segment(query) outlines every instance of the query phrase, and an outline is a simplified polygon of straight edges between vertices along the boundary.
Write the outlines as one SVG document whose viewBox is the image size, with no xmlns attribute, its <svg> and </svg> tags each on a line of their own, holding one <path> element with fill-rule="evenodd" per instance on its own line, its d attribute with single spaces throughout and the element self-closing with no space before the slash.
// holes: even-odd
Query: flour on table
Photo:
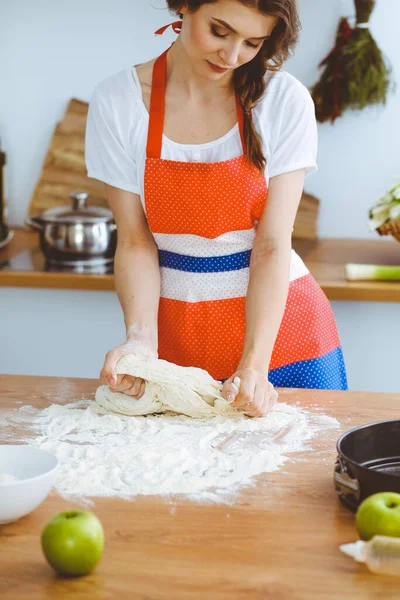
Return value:
<svg viewBox="0 0 400 600">
<path fill-rule="evenodd" d="M 114 412 L 132 416 L 146 415 L 156 413 L 173 412 L 186 415 L 195 418 L 210 417 L 222 413 L 237 413 L 236 409 L 230 406 L 221 394 L 222 384 L 214 380 L 208 372 L 202 369 L 191 367 L 182 367 L 164 360 L 155 359 L 137 355 L 129 354 L 119 360 L 116 370 L 117 374 L 125 374 L 140 377 L 146 380 L 145 394 L 139 400 L 122 393 L 112 392 L 108 386 L 104 385 L 98 388 L 96 392 L 96 404 L 106 412 Z"/>
<path fill-rule="evenodd" d="M 195 500 L 233 503 L 236 495 L 243 487 L 255 484 L 254 476 L 277 470 L 297 452 L 312 451 L 309 442 L 320 431 L 338 427 L 340 423 L 327 415 L 307 411 L 297 405 L 279 402 L 265 418 L 250 418 L 230 406 L 221 396 L 221 384 L 199 369 L 173 368 L 152 364 L 151 360 L 141 363 L 122 358 L 118 366 L 118 372 L 129 372 L 149 380 L 145 397 L 138 400 L 100 388 L 96 393 L 96 401 L 72 398 L 70 390 L 54 394 L 53 403 L 59 398 L 63 404 L 54 403 L 42 410 L 27 405 L 2 416 L 0 439 L 25 442 L 53 453 L 58 457 L 60 465 L 55 482 L 56 491 L 67 500 L 89 502 L 89 498 L 117 496 L 128 499 L 138 495 L 158 495 L 183 494 Z"/>
</svg>

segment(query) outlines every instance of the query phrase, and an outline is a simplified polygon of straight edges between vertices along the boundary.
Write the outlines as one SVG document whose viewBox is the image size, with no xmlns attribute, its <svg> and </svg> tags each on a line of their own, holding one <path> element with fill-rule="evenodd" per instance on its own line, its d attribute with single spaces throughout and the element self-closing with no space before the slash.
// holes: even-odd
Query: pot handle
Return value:
<svg viewBox="0 0 400 600">
<path fill-rule="evenodd" d="M 109 225 L 111 231 L 115 231 L 117 230 L 117 226 L 116 223 L 110 223 L 110 227 Z"/>
<path fill-rule="evenodd" d="M 336 462 L 334 472 L 334 478 L 336 491 L 338 492 L 339 496 L 353 496 L 358 502 L 360 499 L 361 493 L 359 481 L 355 478 L 353 478 L 349 472 L 346 464 L 342 460 L 340 456 L 338 456 Z"/>
<path fill-rule="evenodd" d="M 43 231 L 44 227 L 42 222 L 39 219 L 39 217 L 30 217 L 28 216 L 25 220 L 25 224 L 32 227 L 38 231 Z"/>
</svg>

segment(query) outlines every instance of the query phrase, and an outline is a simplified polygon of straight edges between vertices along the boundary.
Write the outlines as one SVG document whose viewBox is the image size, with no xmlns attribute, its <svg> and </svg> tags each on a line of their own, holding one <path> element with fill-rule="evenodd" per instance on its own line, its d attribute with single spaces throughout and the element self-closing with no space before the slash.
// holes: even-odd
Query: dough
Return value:
<svg viewBox="0 0 400 600">
<path fill-rule="evenodd" d="M 117 364 L 116 374 L 127 374 L 143 378 L 146 382 L 145 394 L 139 400 L 119 392 L 112 392 L 107 384 L 96 389 L 94 409 L 101 413 L 112 412 L 132 416 L 145 415 L 170 411 L 196 418 L 210 417 L 219 414 L 238 414 L 239 412 L 226 401 L 221 394 L 222 384 L 214 380 L 208 372 L 202 369 L 191 367 L 182 367 L 166 361 L 138 355 L 129 354 L 121 358 Z"/>
</svg>

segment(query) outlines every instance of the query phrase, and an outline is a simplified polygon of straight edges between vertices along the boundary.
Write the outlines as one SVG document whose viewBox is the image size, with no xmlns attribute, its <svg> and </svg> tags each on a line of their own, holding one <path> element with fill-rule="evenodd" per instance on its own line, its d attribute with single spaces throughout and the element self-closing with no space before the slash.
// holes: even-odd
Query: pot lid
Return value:
<svg viewBox="0 0 400 600">
<path fill-rule="evenodd" d="M 39 217 L 41 221 L 46 222 L 75 223 L 96 223 L 112 221 L 114 217 L 110 209 L 98 206 L 87 206 L 86 201 L 89 195 L 85 192 L 77 192 L 70 195 L 72 202 L 72 206 L 60 206 L 49 209 L 41 213 Z"/>
</svg>

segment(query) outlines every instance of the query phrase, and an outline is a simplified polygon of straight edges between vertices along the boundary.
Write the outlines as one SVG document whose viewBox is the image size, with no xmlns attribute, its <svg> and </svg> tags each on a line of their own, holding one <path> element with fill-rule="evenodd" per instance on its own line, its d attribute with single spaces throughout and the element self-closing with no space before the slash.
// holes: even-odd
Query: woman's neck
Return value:
<svg viewBox="0 0 400 600">
<path fill-rule="evenodd" d="M 179 37 L 169 51 L 167 55 L 167 84 L 187 96 L 188 100 L 204 101 L 206 103 L 210 102 L 214 99 L 228 98 L 232 96 L 233 90 L 233 78 L 231 74 L 228 76 L 215 81 L 208 79 L 195 71 L 191 62 L 185 51 Z"/>
</svg>

